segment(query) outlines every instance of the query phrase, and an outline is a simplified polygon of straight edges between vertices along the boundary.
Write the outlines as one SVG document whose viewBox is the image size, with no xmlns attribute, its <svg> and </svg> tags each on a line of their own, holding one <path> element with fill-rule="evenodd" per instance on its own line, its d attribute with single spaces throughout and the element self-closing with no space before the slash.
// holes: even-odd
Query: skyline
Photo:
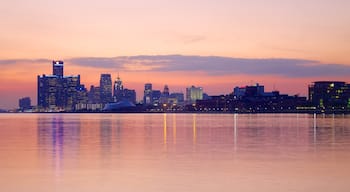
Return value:
<svg viewBox="0 0 350 192">
<path fill-rule="evenodd" d="M 38 0 L 29 2 L 18 0 L 16 1 L 4 1 L 0 9 L 0 23 L 3 27 L 0 37 L 0 65 L 2 69 L 0 73 L 0 108 L 13 108 L 17 106 L 19 97 L 29 96 L 36 101 L 36 75 L 51 73 L 50 62 L 56 59 L 64 60 L 66 64 L 66 74 L 80 74 L 84 85 L 97 85 L 100 73 L 111 73 L 114 81 L 118 72 L 126 86 L 137 90 L 138 99 L 145 83 L 150 82 L 159 90 L 167 83 L 171 91 L 184 91 L 186 87 L 193 85 L 200 86 L 209 94 L 225 94 L 231 92 L 233 87 L 255 83 L 263 83 L 268 90 L 277 89 L 285 93 L 307 95 L 307 85 L 314 81 L 331 80 L 349 81 L 350 58 L 348 57 L 350 38 L 350 14 L 347 9 L 350 5 L 350 1 L 342 0 L 331 1 L 323 0 L 312 0 L 308 1 L 294 0 L 279 1 L 275 0 L 262 1 L 254 0 L 249 1 L 223 0 L 219 2 L 190 0 L 186 1 L 166 2 L 158 0 L 145 1 L 135 0 L 126 2 L 106 0 L 98 1 L 49 1 Z M 239 65 L 239 61 L 244 61 L 244 66 Z"/>
<path fill-rule="evenodd" d="M 65 65 L 65 75 L 80 75 L 82 84 L 88 89 L 91 85 L 98 86 L 99 82 L 100 74 L 106 73 L 112 75 L 112 82 L 116 79 L 118 73 L 121 78 L 125 86 L 136 90 L 137 94 L 137 100 L 142 100 L 144 83 L 152 83 L 155 89 L 161 90 L 167 84 L 172 92 L 185 92 L 186 87 L 193 85 L 203 87 L 205 93 L 212 95 L 219 95 L 232 93 L 234 87 L 239 86 L 252 85 L 256 83 L 264 84 L 269 91 L 276 90 L 292 95 L 296 95 L 307 96 L 308 85 L 315 81 L 330 80 L 347 81 L 347 74 L 350 74 L 350 66 L 339 64 L 323 64 L 318 61 L 305 60 L 299 59 L 249 59 L 209 56 L 157 55 L 159 56 L 142 56 L 103 58 L 75 58 L 67 59 L 68 64 Z M 19 98 L 28 96 L 35 102 L 37 98 L 36 91 L 37 86 L 36 75 L 49 74 L 52 72 L 51 65 L 52 60 L 44 59 L 39 59 L 33 60 L 25 59 L 23 60 L 4 60 L 0 62 L 6 68 L 0 72 L 2 78 L 6 77 L 6 69 L 14 69 L 10 66 L 14 66 L 15 73 L 21 76 L 26 80 L 21 82 L 22 87 L 1 86 L 2 89 L 0 94 L 3 99 L 0 108 L 8 109 L 17 107 Z M 10 76 L 8 80 L 18 82 L 20 78 Z M 28 64 L 35 67 L 35 70 L 28 70 Z M 9 81 L 3 81 L 4 86 Z M 38 69 L 42 69 L 41 73 L 37 72 Z M 12 89 L 16 90 L 14 92 L 8 91 Z M 137 68 L 136 70 L 129 66 Z M 18 97 L 14 97 L 17 93 Z"/>
</svg>

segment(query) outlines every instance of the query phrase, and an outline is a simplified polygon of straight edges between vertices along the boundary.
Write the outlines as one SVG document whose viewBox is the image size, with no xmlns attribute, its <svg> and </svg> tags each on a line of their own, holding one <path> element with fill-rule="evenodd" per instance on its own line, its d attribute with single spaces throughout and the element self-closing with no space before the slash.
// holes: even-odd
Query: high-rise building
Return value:
<svg viewBox="0 0 350 192">
<path fill-rule="evenodd" d="M 168 97 L 169 95 L 169 89 L 168 85 L 165 85 L 163 91 L 162 95 L 165 97 Z"/>
<path fill-rule="evenodd" d="M 117 102 L 122 100 L 124 96 L 124 90 L 122 82 L 119 76 L 119 73 L 118 76 L 114 83 L 114 92 L 113 97 L 114 95 L 114 101 Z"/>
<path fill-rule="evenodd" d="M 30 109 L 31 107 L 31 101 L 30 97 L 26 97 L 19 99 L 19 109 L 22 110 Z"/>
<path fill-rule="evenodd" d="M 118 102 L 127 100 L 128 101 L 133 102 L 131 103 L 136 104 L 136 92 L 137 91 L 124 88 L 122 81 L 118 73 L 118 76 L 114 83 L 114 90 L 113 94 L 114 102 Z"/>
<path fill-rule="evenodd" d="M 123 91 L 124 95 L 123 93 L 123 99 L 127 100 L 135 104 L 136 104 L 136 91 L 134 90 L 124 89 Z"/>
<path fill-rule="evenodd" d="M 53 72 L 52 74 L 57 76 L 59 77 L 63 77 L 64 73 L 63 74 L 64 62 L 62 61 L 54 61 L 56 60 L 52 61 L 53 67 Z"/>
<path fill-rule="evenodd" d="M 350 85 L 340 81 L 318 81 L 313 83 L 313 84 L 309 86 L 309 100 L 314 106 L 322 108 L 339 108 L 346 107 L 350 108 Z"/>
<path fill-rule="evenodd" d="M 152 92 L 152 84 L 150 83 L 146 83 L 145 86 L 144 92 L 144 96 L 143 101 L 145 105 L 151 105 L 153 103 Z"/>
<path fill-rule="evenodd" d="M 203 91 L 202 87 L 196 87 L 192 85 L 191 87 L 187 88 L 186 89 L 186 101 L 190 103 L 195 103 L 197 99 L 198 100 L 202 100 L 203 98 Z"/>
<path fill-rule="evenodd" d="M 92 85 L 91 84 L 90 91 L 88 93 L 88 103 L 93 104 L 97 104 L 101 103 L 100 96 L 100 87 L 96 87 Z"/>
<path fill-rule="evenodd" d="M 38 102 L 37 101 L 39 109 L 40 108 L 47 109 L 52 108 L 50 109 L 57 108 L 63 108 L 63 91 L 62 86 L 61 79 L 59 78 L 55 75 L 41 75 L 43 76 L 38 76 L 38 98 L 37 96 Z"/>
<path fill-rule="evenodd" d="M 100 81 L 100 99 L 102 104 L 106 104 L 110 102 L 112 102 L 112 84 L 111 75 L 109 74 L 101 74 Z"/>
<path fill-rule="evenodd" d="M 160 99 L 162 94 L 160 90 L 152 90 L 152 104 L 154 105 L 158 105 L 160 103 Z"/>
<path fill-rule="evenodd" d="M 80 84 L 80 75 L 74 76 L 63 76 L 63 61 L 53 61 L 53 75 L 43 75 L 37 77 L 38 87 L 38 98 L 37 96 L 38 101 L 38 105 L 39 109 L 44 110 L 55 110 L 60 109 L 68 111 L 74 110 L 74 107 L 77 101 L 77 91 Z"/>
<path fill-rule="evenodd" d="M 76 75 L 78 76 L 67 76 L 63 78 L 64 82 L 64 106 L 66 110 L 74 110 L 74 107 L 75 105 L 78 101 L 78 91 L 81 86 L 80 83 L 80 75 Z"/>
</svg>

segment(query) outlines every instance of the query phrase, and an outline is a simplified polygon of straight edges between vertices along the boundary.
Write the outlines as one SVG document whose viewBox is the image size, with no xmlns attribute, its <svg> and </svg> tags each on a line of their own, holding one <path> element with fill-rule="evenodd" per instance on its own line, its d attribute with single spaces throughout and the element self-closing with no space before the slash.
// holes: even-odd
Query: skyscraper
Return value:
<svg viewBox="0 0 350 192">
<path fill-rule="evenodd" d="M 110 102 L 112 102 L 112 84 L 111 75 L 109 74 L 101 74 L 100 81 L 100 99 L 102 104 L 106 104 Z"/>
<path fill-rule="evenodd" d="M 145 83 L 144 96 L 144 103 L 145 105 L 149 105 L 153 103 L 152 92 L 152 85 L 151 83 L 147 83 L 146 85 Z"/>
<path fill-rule="evenodd" d="M 77 101 L 77 91 L 80 86 L 80 75 L 74 76 L 63 76 L 63 61 L 53 61 L 53 75 L 42 75 L 37 77 L 38 87 L 38 94 L 37 99 L 38 107 L 42 110 L 55 110 L 59 109 L 59 110 L 63 109 L 67 111 L 75 110 L 73 109 Z"/>
<path fill-rule="evenodd" d="M 63 72 L 64 62 L 62 61 L 54 61 L 56 60 L 52 61 L 53 67 L 53 75 L 55 75 L 59 77 L 63 77 Z"/>
<path fill-rule="evenodd" d="M 119 76 L 119 73 L 118 76 L 114 83 L 114 92 L 113 97 L 114 95 L 114 101 L 116 102 L 122 100 L 122 99 L 124 96 L 124 90 L 122 82 Z"/>
</svg>

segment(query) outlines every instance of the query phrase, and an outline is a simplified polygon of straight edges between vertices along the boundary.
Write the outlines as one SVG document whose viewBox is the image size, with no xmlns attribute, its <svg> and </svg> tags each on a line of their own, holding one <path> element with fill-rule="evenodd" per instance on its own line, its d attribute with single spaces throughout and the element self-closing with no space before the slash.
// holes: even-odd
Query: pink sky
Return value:
<svg viewBox="0 0 350 192">
<path fill-rule="evenodd" d="M 15 108 L 20 97 L 30 96 L 36 105 L 36 75 L 51 73 L 51 63 L 29 62 L 25 59 L 61 59 L 65 60 L 82 57 L 110 57 L 144 55 L 166 55 L 173 54 L 207 56 L 216 56 L 253 59 L 258 58 L 293 58 L 317 61 L 321 64 L 335 64 L 350 65 L 350 11 L 350 0 L 310 0 L 306 1 L 298 0 L 251 0 L 247 1 L 229 0 L 214 1 L 204 0 L 186 0 L 173 1 L 153 0 L 147 1 L 135 0 L 125 1 L 103 0 L 98 1 L 82 0 L 70 1 L 66 0 L 58 1 L 36 0 L 31 1 L 17 0 L 4 0 L 0 8 L 0 23 L 1 27 L 0 42 L 0 108 Z M 317 80 L 349 80 L 348 75 L 331 74 L 327 76 L 297 77 L 272 74 L 252 74 L 248 73 L 214 76 L 198 71 L 138 71 L 136 66 L 130 65 L 128 71 L 101 67 L 97 68 L 87 67 L 66 62 L 65 69 L 66 74 L 81 74 L 82 81 L 86 86 L 97 85 L 100 73 L 112 73 L 113 79 L 119 71 L 126 86 L 137 90 L 139 99 L 145 82 L 152 82 L 156 89 L 162 89 L 165 83 L 174 91 L 184 91 L 187 86 L 194 85 L 203 86 L 205 91 L 210 94 L 229 93 L 233 87 L 258 82 L 265 84 L 268 91 L 275 87 L 285 93 L 307 95 L 307 84 Z M 7 60 L 22 60 L 13 65 Z"/>
</svg>

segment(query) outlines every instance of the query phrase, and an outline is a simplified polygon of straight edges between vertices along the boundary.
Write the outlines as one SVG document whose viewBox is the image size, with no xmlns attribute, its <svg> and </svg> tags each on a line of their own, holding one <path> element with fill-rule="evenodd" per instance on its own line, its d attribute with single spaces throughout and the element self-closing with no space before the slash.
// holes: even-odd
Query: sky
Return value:
<svg viewBox="0 0 350 192">
<path fill-rule="evenodd" d="M 350 1 L 346 0 L 225 0 L 210 1 L 206 0 L 179 0 L 175 1 L 159 0 L 130 0 L 126 1 L 110 0 L 77 0 L 73 1 L 65 0 L 58 1 L 44 0 L 2 0 L 0 8 L 0 108 L 14 108 L 18 106 L 18 98 L 30 96 L 34 105 L 36 104 L 36 89 L 37 74 L 51 74 L 51 60 L 65 60 L 65 74 L 80 74 L 82 83 L 87 86 L 98 85 L 100 73 L 111 73 L 114 80 L 119 72 L 125 87 L 136 90 L 141 99 L 144 83 L 153 83 L 155 89 L 163 89 L 164 85 L 168 84 L 171 92 L 184 92 L 186 87 L 193 85 L 202 86 L 207 94 L 226 94 L 232 91 L 233 87 L 257 83 L 265 85 L 267 91 L 277 89 L 284 93 L 307 95 L 307 87 L 311 82 L 319 80 L 334 80 L 349 81 L 350 67 L 350 11 Z"/>
</svg>

